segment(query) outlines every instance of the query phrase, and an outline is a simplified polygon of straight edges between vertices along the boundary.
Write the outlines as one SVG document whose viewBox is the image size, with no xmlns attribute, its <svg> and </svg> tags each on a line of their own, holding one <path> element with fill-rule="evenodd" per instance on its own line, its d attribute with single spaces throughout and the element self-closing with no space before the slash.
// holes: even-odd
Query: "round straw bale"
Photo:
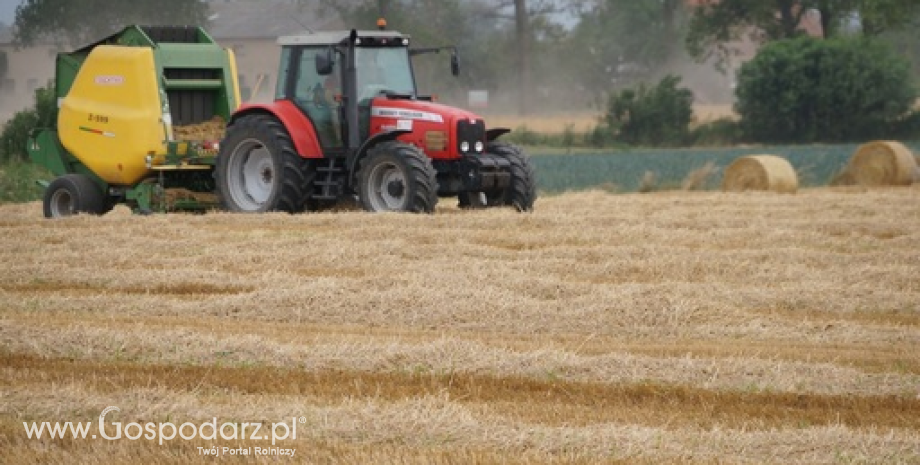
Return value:
<svg viewBox="0 0 920 465">
<path fill-rule="evenodd" d="M 722 190 L 736 192 L 752 190 L 770 191 L 782 193 L 796 193 L 798 186 L 798 181 L 796 172 L 788 161 L 781 157 L 773 155 L 751 155 L 738 158 L 725 169 L 722 184 Z"/>
<path fill-rule="evenodd" d="M 917 163 L 911 151 L 900 142 L 892 141 L 874 141 L 860 146 L 851 158 L 847 170 L 856 183 L 865 186 L 897 186 L 910 185 L 913 181 L 917 167 Z"/>
</svg>

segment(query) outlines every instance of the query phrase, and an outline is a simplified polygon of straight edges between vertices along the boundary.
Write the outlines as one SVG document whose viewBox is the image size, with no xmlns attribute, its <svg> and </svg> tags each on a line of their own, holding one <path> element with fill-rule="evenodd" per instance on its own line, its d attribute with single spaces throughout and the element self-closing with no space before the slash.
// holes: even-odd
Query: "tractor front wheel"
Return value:
<svg viewBox="0 0 920 465">
<path fill-rule="evenodd" d="M 80 213 L 96 215 L 101 215 L 111 210 L 111 206 L 106 202 L 105 194 L 96 183 L 86 175 L 78 174 L 68 174 L 57 178 L 50 183 L 46 189 L 43 198 L 43 210 L 45 218 L 58 218 L 70 216 Z"/>
<path fill-rule="evenodd" d="M 487 152 L 505 158 L 510 164 L 510 182 L 508 186 L 503 192 L 491 193 L 487 195 L 489 206 L 511 206 L 520 212 L 531 212 L 537 197 L 535 173 L 531 160 L 518 146 L 504 142 L 491 142 L 487 147 Z"/>
<path fill-rule="evenodd" d="M 228 127 L 226 136 L 220 147 L 215 173 L 218 194 L 222 207 L 232 212 L 256 212 L 279 211 L 296 213 L 304 210 L 307 198 L 312 189 L 314 173 L 307 162 L 296 153 L 290 136 L 282 124 L 272 117 L 261 115 L 243 116 Z"/>
<path fill-rule="evenodd" d="M 436 173 L 430 159 L 420 150 L 414 146 L 397 141 L 389 141 L 380 144 L 372 148 L 361 162 L 357 175 L 358 196 L 364 209 L 373 212 L 384 212 L 389 211 L 398 212 L 433 213 L 438 199 Z"/>
</svg>

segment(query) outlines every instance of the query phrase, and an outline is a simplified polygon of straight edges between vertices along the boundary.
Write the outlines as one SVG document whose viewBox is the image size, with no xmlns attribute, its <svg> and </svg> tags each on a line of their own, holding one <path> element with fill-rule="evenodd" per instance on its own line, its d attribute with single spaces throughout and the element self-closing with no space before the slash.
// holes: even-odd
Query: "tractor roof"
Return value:
<svg viewBox="0 0 920 465">
<path fill-rule="evenodd" d="M 345 41 L 349 38 L 351 31 L 347 30 L 340 31 L 327 31 L 301 35 L 287 36 L 280 37 L 277 44 L 284 45 L 328 45 L 339 44 Z M 400 33 L 396 31 L 386 30 L 358 30 L 358 38 L 409 38 L 409 36 Z"/>
</svg>

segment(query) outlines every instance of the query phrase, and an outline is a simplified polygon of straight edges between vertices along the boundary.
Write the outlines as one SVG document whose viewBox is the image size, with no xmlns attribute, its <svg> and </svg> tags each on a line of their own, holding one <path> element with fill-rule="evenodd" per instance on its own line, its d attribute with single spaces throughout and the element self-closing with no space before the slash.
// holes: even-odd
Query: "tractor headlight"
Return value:
<svg viewBox="0 0 920 465">
<path fill-rule="evenodd" d="M 462 141 L 460 145 L 461 152 L 465 152 L 463 153 L 469 152 L 470 146 L 469 142 L 467 141 Z"/>
<path fill-rule="evenodd" d="M 478 153 L 482 153 L 484 149 L 484 145 L 482 141 L 477 141 L 474 146 L 476 152 Z"/>
</svg>

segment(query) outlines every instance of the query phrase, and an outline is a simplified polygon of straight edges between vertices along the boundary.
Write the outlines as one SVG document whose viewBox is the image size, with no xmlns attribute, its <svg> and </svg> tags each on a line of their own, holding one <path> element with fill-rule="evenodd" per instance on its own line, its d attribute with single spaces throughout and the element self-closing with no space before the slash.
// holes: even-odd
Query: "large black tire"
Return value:
<svg viewBox="0 0 920 465">
<path fill-rule="evenodd" d="M 310 164 L 296 153 L 290 136 L 282 124 L 272 117 L 261 115 L 243 116 L 229 126 L 217 157 L 215 176 L 218 195 L 222 208 L 235 212 L 255 212 L 282 211 L 290 213 L 302 212 L 305 208 L 307 199 L 312 192 L 315 173 Z"/>
<path fill-rule="evenodd" d="M 111 210 L 111 205 L 102 189 L 88 176 L 80 174 L 68 174 L 54 179 L 45 190 L 43 198 L 43 213 L 46 218 L 58 218 L 70 216 L 80 213 L 96 215 L 101 215 Z"/>
<path fill-rule="evenodd" d="M 393 211 L 398 212 L 433 213 L 438 200 L 436 172 L 429 158 L 415 146 L 397 141 L 388 141 L 373 147 L 361 162 L 357 175 L 357 190 L 359 199 L 364 209 L 372 212 Z"/>
<path fill-rule="evenodd" d="M 504 142 L 491 142 L 487 147 L 487 152 L 506 158 L 510 163 L 510 171 L 511 177 L 509 186 L 502 192 L 488 195 L 488 206 L 512 206 L 520 212 L 531 212 L 537 197 L 535 171 L 529 157 L 517 146 Z"/>
</svg>

